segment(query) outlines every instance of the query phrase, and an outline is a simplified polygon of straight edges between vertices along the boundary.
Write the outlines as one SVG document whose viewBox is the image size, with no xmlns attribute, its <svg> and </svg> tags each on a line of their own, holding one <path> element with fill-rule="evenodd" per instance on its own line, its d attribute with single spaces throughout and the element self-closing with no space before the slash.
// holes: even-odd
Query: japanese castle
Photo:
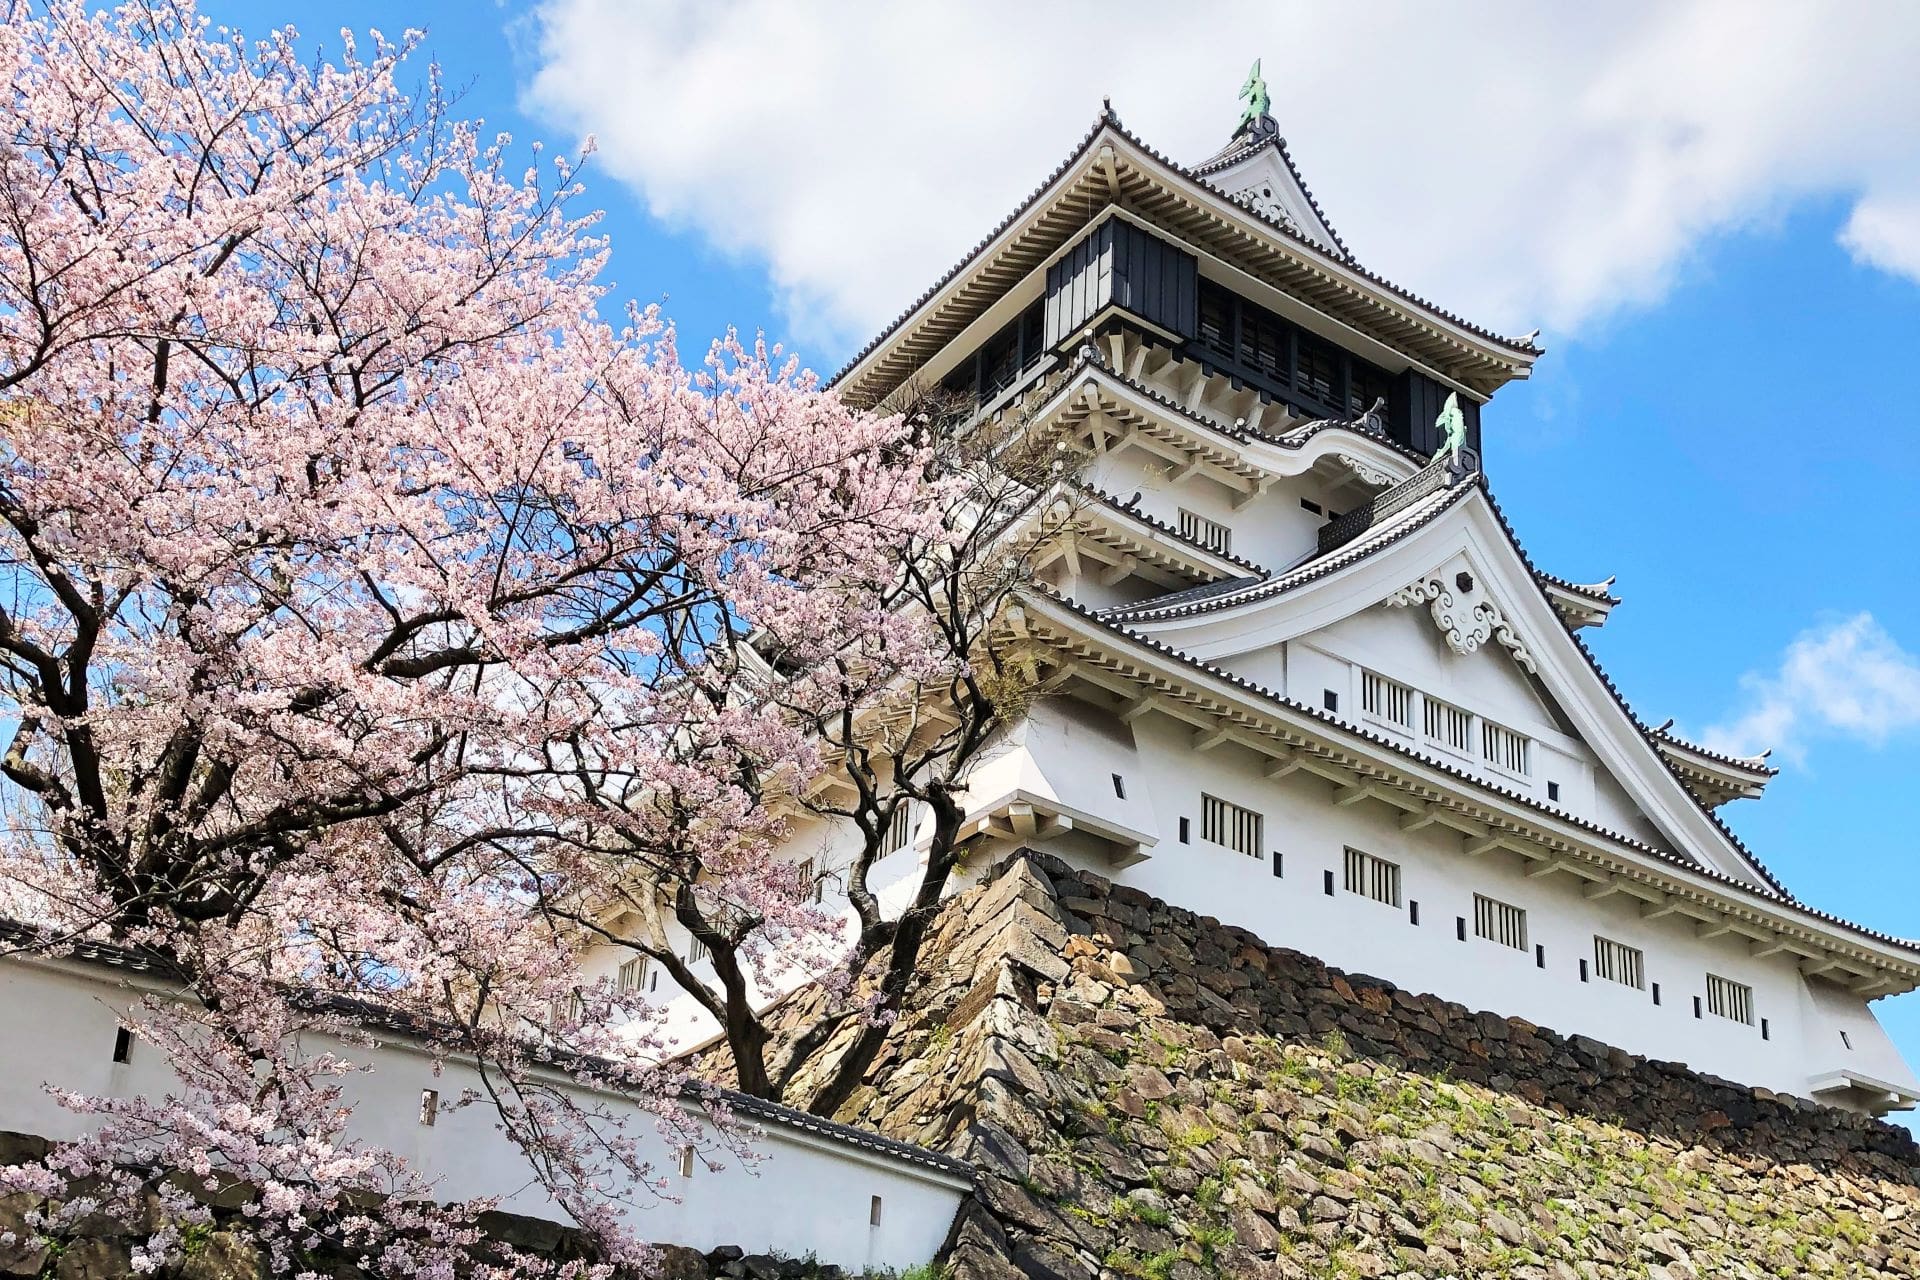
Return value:
<svg viewBox="0 0 1920 1280">
<path fill-rule="evenodd" d="M 1255 76 L 1250 106 L 1225 149 L 1193 166 L 1170 160 L 1124 129 L 1111 108 L 1037 190 L 836 376 L 843 395 L 885 409 L 933 383 L 972 398 L 976 413 L 1069 443 L 1088 466 L 1032 512 L 1058 533 L 1005 626 L 1050 690 L 969 780 L 971 866 L 1030 847 L 1348 970 L 1769 1090 L 1875 1114 L 1914 1106 L 1920 1086 L 1870 1009 L 1872 1000 L 1920 987 L 1920 945 L 1841 920 L 1795 898 L 1719 817 L 1723 805 L 1760 799 L 1775 769 L 1686 741 L 1632 710 L 1584 642 L 1620 602 L 1611 584 L 1560 578 L 1530 559 L 1480 466 L 1484 407 L 1543 354 L 1531 337 L 1501 337 L 1395 285 L 1354 258 L 1294 166 Z M 817 823 L 796 833 L 793 858 L 814 860 L 830 895 L 837 837 Z M 914 873 L 916 822 L 893 834 L 899 879 Z"/>
</svg>

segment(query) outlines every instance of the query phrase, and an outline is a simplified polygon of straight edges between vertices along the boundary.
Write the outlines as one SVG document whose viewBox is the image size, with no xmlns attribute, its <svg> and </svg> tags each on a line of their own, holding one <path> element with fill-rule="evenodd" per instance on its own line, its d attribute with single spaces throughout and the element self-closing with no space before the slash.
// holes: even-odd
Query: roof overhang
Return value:
<svg viewBox="0 0 1920 1280">
<path fill-rule="evenodd" d="M 1342 422 L 1313 422 L 1276 436 L 1219 421 L 1198 407 L 1206 388 L 1196 386 L 1184 405 L 1108 367 L 1098 352 L 1088 351 L 1060 377 L 1059 383 L 1030 409 L 1029 431 L 1069 435 L 1099 454 L 1129 443 L 1159 455 L 1182 474 L 1202 473 L 1237 493 L 1236 506 L 1261 496 L 1275 481 L 1319 470 L 1336 472 L 1375 488 L 1409 478 L 1422 464 L 1389 441 Z"/>
<path fill-rule="evenodd" d="M 1198 254 L 1218 259 L 1402 354 L 1409 364 L 1484 397 L 1508 381 L 1527 376 L 1540 351 L 1529 343 L 1502 338 L 1452 315 L 1227 196 L 1204 179 L 1170 161 L 1127 133 L 1108 112 L 1063 165 L 982 243 L 835 376 L 832 384 L 857 403 L 878 403 L 1011 289 L 1063 251 L 1111 206 L 1123 207 Z"/>
<path fill-rule="evenodd" d="M 1747 758 L 1725 755 L 1672 736 L 1663 730 L 1655 730 L 1652 735 L 1655 747 L 1686 784 L 1706 804 L 1717 807 L 1735 799 L 1760 797 L 1778 770 L 1766 765 L 1763 757 Z"/>
<path fill-rule="evenodd" d="M 1332 783 L 1339 803 L 1378 802 L 1400 811 L 1403 830 L 1437 825 L 1460 834 L 1467 857 L 1505 850 L 1528 861 L 1533 876 L 1568 875 L 1590 899 L 1621 893 L 1639 901 L 1645 917 L 1686 917 L 1700 935 L 1742 937 L 1754 956 L 1790 954 L 1806 973 L 1824 976 L 1869 999 L 1920 988 L 1920 945 L 1874 934 L 1556 809 L 1188 658 L 1147 638 L 1109 625 L 1058 598 L 1033 593 L 1007 612 L 1005 642 L 1032 646 L 1063 675 L 1071 673 L 1114 698 L 1130 714 L 1159 713 L 1191 725 L 1197 746 L 1237 745 L 1264 757 L 1269 778 L 1304 771 Z"/>
<path fill-rule="evenodd" d="M 1537 574 L 1536 578 L 1557 613 L 1573 629 L 1602 626 L 1621 600 L 1610 593 L 1613 578 L 1604 583 L 1588 585 L 1570 583 L 1547 574 Z"/>
<path fill-rule="evenodd" d="M 1816 1100 L 1866 1111 L 1876 1116 L 1891 1111 L 1913 1110 L 1920 1102 L 1920 1093 L 1909 1087 L 1902 1086 L 1849 1070 L 1843 1070 L 1814 1077 L 1808 1082 L 1808 1091 Z"/>
</svg>

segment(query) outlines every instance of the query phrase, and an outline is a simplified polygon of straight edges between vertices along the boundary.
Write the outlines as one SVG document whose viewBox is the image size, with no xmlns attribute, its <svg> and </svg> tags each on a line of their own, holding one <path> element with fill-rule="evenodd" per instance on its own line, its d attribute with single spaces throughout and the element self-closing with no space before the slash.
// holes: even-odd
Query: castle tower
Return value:
<svg viewBox="0 0 1920 1280">
<path fill-rule="evenodd" d="M 1240 124 L 1219 153 L 1189 168 L 1154 151 L 1108 110 L 1037 190 L 836 375 L 836 386 L 855 401 L 887 407 L 936 382 L 969 399 L 976 419 L 1003 419 L 1075 446 L 1085 472 L 1035 501 L 1029 519 L 1055 525 L 1036 589 L 1009 613 L 1010 640 L 1031 646 L 1053 697 L 1038 703 L 970 782 L 970 834 L 982 859 L 1029 846 L 1340 967 L 1753 1085 L 1871 1113 L 1913 1106 L 1920 1087 L 1870 1010 L 1871 1000 L 1920 986 L 1920 946 L 1833 917 L 1796 899 L 1718 817 L 1722 805 L 1760 797 L 1775 770 L 1687 742 L 1635 715 L 1577 633 L 1601 629 L 1618 601 L 1610 585 L 1557 578 L 1532 562 L 1496 503 L 1481 461 L 1483 407 L 1543 354 L 1532 338 L 1506 338 L 1437 307 L 1363 265 L 1335 231 L 1279 136 L 1256 65 Z M 898 856 L 910 860 L 917 831 L 905 829 Z"/>
</svg>

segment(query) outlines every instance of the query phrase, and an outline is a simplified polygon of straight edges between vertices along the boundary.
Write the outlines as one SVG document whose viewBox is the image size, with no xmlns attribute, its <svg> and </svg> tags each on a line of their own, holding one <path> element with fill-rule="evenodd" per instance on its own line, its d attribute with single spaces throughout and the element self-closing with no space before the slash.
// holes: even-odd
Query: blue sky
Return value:
<svg viewBox="0 0 1920 1280">
<path fill-rule="evenodd" d="M 1422 139 L 1416 110 L 1336 111 L 1268 58 L 1277 115 L 1325 209 L 1367 265 L 1510 333 L 1545 324 L 1548 351 L 1532 381 L 1501 391 L 1484 419 L 1493 488 L 1540 567 L 1584 582 L 1616 574 L 1625 603 L 1590 643 L 1644 720 L 1724 737 L 1770 731 L 1788 739 L 1769 795 L 1722 812 L 1798 896 L 1848 918 L 1906 936 L 1920 935 L 1920 789 L 1910 778 L 1920 734 L 1920 579 L 1920 417 L 1912 384 L 1920 315 L 1920 112 L 1890 101 L 1920 49 L 1920 24 L 1856 32 L 1797 29 L 1794 18 L 1737 24 L 1722 67 L 1689 63 L 1698 27 L 1731 13 L 1703 0 L 1584 30 L 1535 27 L 1537 10 L 1502 11 L 1522 58 L 1487 58 L 1471 76 L 1406 91 L 1457 100 L 1462 117 Z M 1098 81 L 1028 74 L 961 32 L 944 43 L 911 26 L 917 6 L 884 7 L 815 38 L 793 7 L 742 0 L 697 17 L 673 1 L 550 0 L 543 10 L 416 0 L 389 4 L 213 0 L 215 21 L 290 21 L 326 45 L 340 26 L 423 27 L 466 116 L 565 148 L 590 129 L 601 137 L 586 204 L 606 208 L 617 299 L 663 300 L 690 345 L 733 325 L 794 342 L 811 365 L 829 372 L 1037 183 L 1086 128 L 1107 91 L 1131 126 L 1177 157 L 1197 158 L 1226 137 L 1250 42 L 1166 48 L 1158 75 Z M 1385 70 L 1454 36 L 1390 28 L 1359 41 Z M 1875 1005 L 1911 1062 L 1920 1063 L 1920 994 Z M 1665 73 L 1678 61 L 1689 77 L 1684 94 Z M 1324 20 L 1325 11 L 1289 11 L 1296 24 Z"/>
</svg>

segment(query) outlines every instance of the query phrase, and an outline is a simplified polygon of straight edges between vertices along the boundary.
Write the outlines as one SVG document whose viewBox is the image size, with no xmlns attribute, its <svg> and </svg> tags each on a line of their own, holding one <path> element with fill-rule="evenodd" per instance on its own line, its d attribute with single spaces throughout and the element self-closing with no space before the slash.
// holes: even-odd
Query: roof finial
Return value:
<svg viewBox="0 0 1920 1280">
<path fill-rule="evenodd" d="M 1259 129 L 1263 120 L 1270 120 L 1270 99 L 1265 81 L 1261 73 L 1261 60 L 1256 58 L 1237 97 L 1247 100 L 1247 105 L 1242 111 L 1236 133 Z"/>
</svg>

